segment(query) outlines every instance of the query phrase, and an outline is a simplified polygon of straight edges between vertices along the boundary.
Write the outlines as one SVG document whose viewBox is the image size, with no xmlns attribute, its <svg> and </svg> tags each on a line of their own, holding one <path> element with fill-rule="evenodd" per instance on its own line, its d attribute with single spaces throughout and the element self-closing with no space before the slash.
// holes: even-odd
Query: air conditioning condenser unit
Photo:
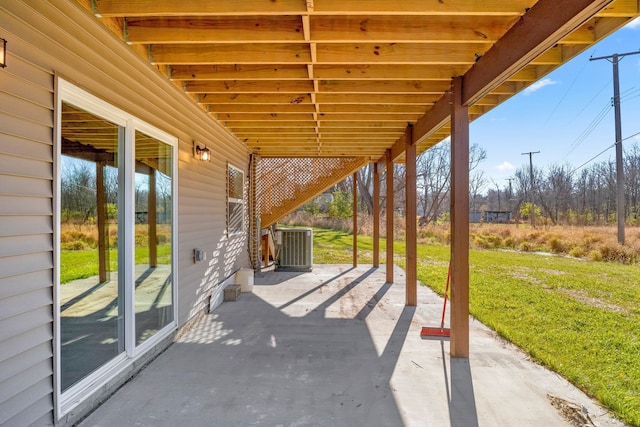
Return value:
<svg viewBox="0 0 640 427">
<path fill-rule="evenodd" d="M 301 271 L 311 271 L 313 259 L 312 253 L 313 239 L 312 228 L 281 228 L 276 230 L 277 260 L 277 270 Z"/>
</svg>

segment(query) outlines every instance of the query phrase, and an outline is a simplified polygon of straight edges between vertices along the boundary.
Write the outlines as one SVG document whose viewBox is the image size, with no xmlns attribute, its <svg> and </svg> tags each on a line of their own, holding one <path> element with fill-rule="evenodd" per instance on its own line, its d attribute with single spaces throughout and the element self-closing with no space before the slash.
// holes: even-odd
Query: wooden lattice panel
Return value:
<svg viewBox="0 0 640 427">
<path fill-rule="evenodd" d="M 262 227 L 268 227 L 281 218 L 356 171 L 368 162 L 368 158 L 362 157 L 354 158 L 262 158 L 259 163 L 257 173 L 256 194 Z"/>
</svg>

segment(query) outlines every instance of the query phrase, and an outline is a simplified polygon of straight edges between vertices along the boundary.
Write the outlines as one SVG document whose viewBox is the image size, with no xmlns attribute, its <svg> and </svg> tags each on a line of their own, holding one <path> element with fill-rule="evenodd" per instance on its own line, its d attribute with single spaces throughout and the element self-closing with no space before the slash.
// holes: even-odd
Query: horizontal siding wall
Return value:
<svg viewBox="0 0 640 427">
<path fill-rule="evenodd" d="M 207 310 L 210 296 L 214 288 L 221 285 L 223 281 L 241 267 L 249 265 L 246 235 L 226 237 L 226 179 L 227 161 L 245 170 L 247 166 L 245 157 L 232 159 L 222 157 L 214 158 L 209 163 L 193 162 L 191 154 L 182 152 L 179 160 L 181 173 L 179 194 L 180 198 L 180 264 L 184 266 L 180 271 L 180 283 L 179 312 L 181 324 Z M 196 248 L 206 251 L 206 260 L 193 264 L 193 251 Z M 214 144 L 213 153 L 220 153 L 219 149 Z M 189 298 L 185 299 L 185 293 Z"/>
<path fill-rule="evenodd" d="M 53 74 L 21 58 L 18 52 L 11 52 L 8 59 L 10 65 L 0 72 L 0 425 L 20 426 L 51 423 L 53 419 L 53 293 L 52 289 L 53 265 L 53 131 L 54 81 Z"/>
<path fill-rule="evenodd" d="M 247 172 L 248 156 L 246 147 L 208 116 L 176 87 L 100 24 L 97 19 L 72 0 L 28 1 L 0 2 L 0 35 L 8 40 L 8 67 L 0 70 L 0 425 L 50 424 L 54 422 L 53 365 L 53 319 L 55 315 L 53 279 L 53 205 L 54 147 L 53 143 L 55 74 L 179 139 L 178 162 L 177 218 L 178 262 L 175 278 L 177 285 L 178 327 L 204 312 L 213 288 L 239 268 L 249 266 L 247 235 L 226 239 L 226 172 L 227 162 Z M 207 145 L 215 155 L 211 162 L 200 162 L 193 158 L 192 145 L 194 140 Z M 208 260 L 195 264 L 193 260 L 193 248 L 204 249 Z"/>
</svg>

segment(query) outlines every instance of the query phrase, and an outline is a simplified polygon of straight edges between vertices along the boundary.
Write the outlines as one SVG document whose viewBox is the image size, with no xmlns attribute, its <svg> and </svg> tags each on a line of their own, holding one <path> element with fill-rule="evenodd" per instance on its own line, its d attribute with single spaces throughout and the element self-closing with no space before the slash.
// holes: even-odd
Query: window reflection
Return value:
<svg viewBox="0 0 640 427">
<path fill-rule="evenodd" d="M 61 142 L 60 245 L 60 317 L 61 383 L 63 391 L 124 351 L 123 286 L 118 269 L 121 264 L 116 246 L 121 240 L 118 218 L 120 207 L 118 184 L 121 169 L 118 164 L 119 145 L 123 132 L 119 126 L 64 102 L 62 108 Z"/>
<path fill-rule="evenodd" d="M 136 346 L 173 321 L 172 273 L 171 269 L 172 249 L 172 186 L 172 147 L 137 130 L 135 136 L 136 169 L 135 180 L 135 210 L 136 214 L 135 227 L 135 313 Z"/>
</svg>

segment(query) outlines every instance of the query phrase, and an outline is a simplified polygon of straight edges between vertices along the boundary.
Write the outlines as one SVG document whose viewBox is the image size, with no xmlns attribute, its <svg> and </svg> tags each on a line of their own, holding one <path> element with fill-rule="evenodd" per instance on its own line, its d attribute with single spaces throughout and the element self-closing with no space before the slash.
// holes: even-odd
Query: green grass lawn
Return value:
<svg viewBox="0 0 640 427">
<path fill-rule="evenodd" d="M 60 282 L 63 284 L 71 281 L 90 277 L 98 275 L 98 253 L 97 249 L 90 249 L 88 250 L 64 250 L 60 251 L 61 273 Z M 171 248 L 169 244 L 165 244 L 157 246 L 157 260 L 159 264 L 168 264 L 171 260 Z M 136 264 L 148 263 L 149 250 L 148 247 L 137 247 L 135 253 L 135 260 Z M 109 250 L 109 271 L 117 271 L 117 250 Z"/>
<path fill-rule="evenodd" d="M 470 311 L 473 316 L 531 355 L 533 359 L 557 372 L 595 398 L 629 424 L 640 426 L 640 266 L 615 263 L 591 262 L 572 258 L 493 250 L 471 250 L 470 255 Z M 418 280 L 442 295 L 445 286 L 449 259 L 449 246 L 418 245 Z M 334 230 L 314 229 L 314 263 L 352 263 L 352 235 Z M 372 263 L 372 237 L 358 237 L 359 263 Z M 395 263 L 404 268 L 404 242 L 394 242 Z M 383 263 L 386 241 L 381 239 L 381 254 Z"/>
</svg>

